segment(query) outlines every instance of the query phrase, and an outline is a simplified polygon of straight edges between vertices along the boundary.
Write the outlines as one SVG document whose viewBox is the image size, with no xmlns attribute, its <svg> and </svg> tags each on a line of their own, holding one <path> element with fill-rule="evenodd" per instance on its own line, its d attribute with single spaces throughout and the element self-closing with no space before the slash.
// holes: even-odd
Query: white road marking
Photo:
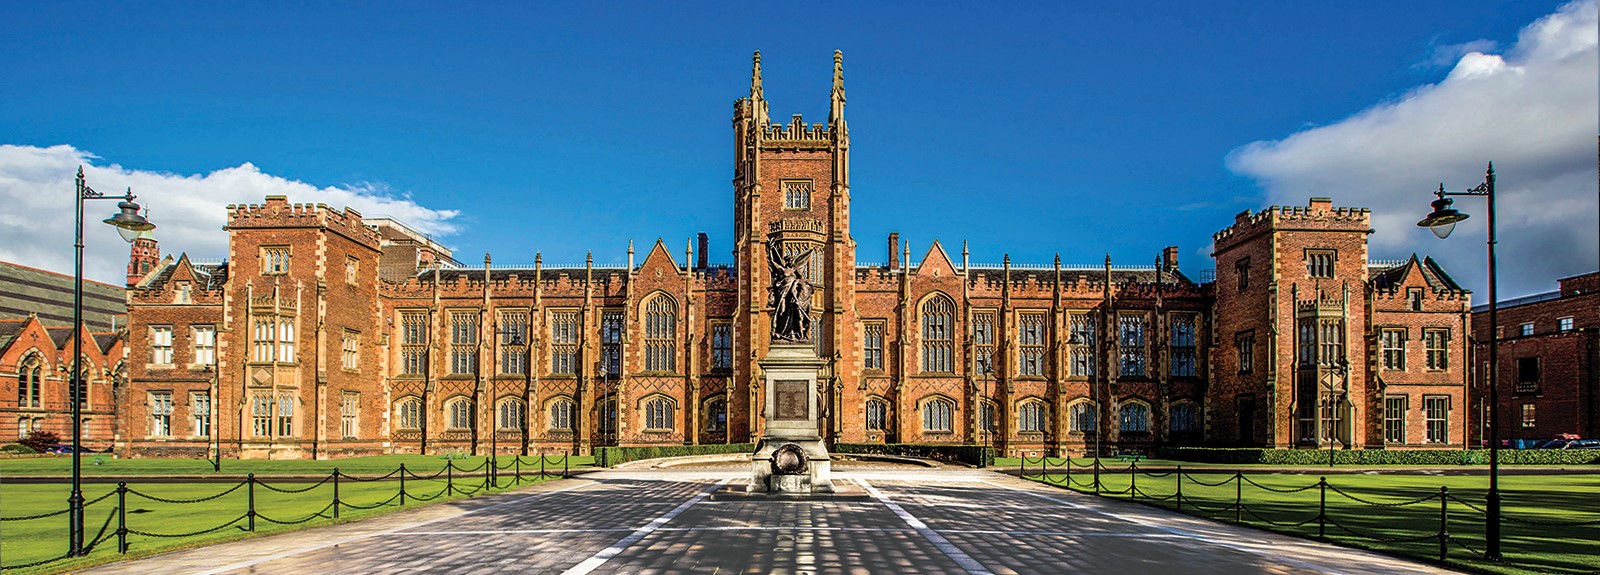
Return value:
<svg viewBox="0 0 1600 575">
<path fill-rule="evenodd" d="M 557 493 L 593 487 L 601 484 L 592 484 L 574 485 L 517 498 L 512 500 L 466 511 L 461 513 L 413 524 L 404 525 L 384 530 L 354 536 L 315 546 L 288 550 L 259 558 L 227 565 L 206 571 L 198 572 L 194 575 L 212 575 L 247 568 L 267 562 L 377 536 L 395 533 L 401 530 L 445 521 L 488 510 L 529 501 Z"/>
<path fill-rule="evenodd" d="M 860 532 L 885 533 L 915 532 L 916 528 L 836 527 L 810 526 L 707 526 L 703 527 L 659 527 L 654 531 L 665 532 L 803 531 L 812 532 Z M 1051 536 L 1080 537 L 1147 538 L 1157 539 L 1174 538 L 1187 538 L 1187 536 L 1166 533 L 1130 532 L 1079 532 L 1020 530 L 963 530 L 947 529 L 939 532 L 947 534 Z M 389 534 L 393 536 L 509 535 L 526 534 L 547 534 L 633 532 L 634 528 L 572 528 L 566 529 L 453 530 L 427 531 L 404 531 Z"/>
<path fill-rule="evenodd" d="M 971 575 L 993 575 L 993 573 L 953 544 L 936 531 L 930 528 L 923 522 L 886 497 L 866 480 L 857 478 L 855 481 L 859 484 L 873 497 L 879 501 L 919 533 L 964 570 Z"/>
<path fill-rule="evenodd" d="M 707 498 L 714 491 L 733 480 L 730 478 L 714 484 L 647 524 L 635 530 L 629 535 L 593 555 L 582 562 L 564 571 L 562 575 L 587 575 L 632 545 L 658 529 L 697 503 Z"/>
</svg>

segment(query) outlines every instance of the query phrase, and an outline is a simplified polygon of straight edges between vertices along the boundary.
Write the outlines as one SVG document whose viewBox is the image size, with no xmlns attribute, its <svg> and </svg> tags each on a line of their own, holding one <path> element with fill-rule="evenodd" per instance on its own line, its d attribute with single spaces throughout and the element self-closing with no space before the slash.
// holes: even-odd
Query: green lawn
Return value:
<svg viewBox="0 0 1600 575">
<path fill-rule="evenodd" d="M 316 475 L 329 473 L 336 467 L 346 474 L 382 474 L 395 470 L 402 463 L 416 473 L 431 473 L 445 466 L 447 460 L 441 455 L 384 455 L 326 460 L 247 460 L 223 459 L 221 473 L 231 475 L 254 473 L 258 475 Z M 108 475 L 215 475 L 211 459 L 153 458 L 134 458 L 120 459 L 105 455 L 83 454 L 81 466 L 85 476 Z M 70 475 L 71 457 L 67 455 L 31 458 L 0 459 L 0 476 L 31 476 Z M 480 465 L 484 457 L 457 456 L 453 460 L 458 468 L 472 468 Z M 570 456 L 570 466 L 574 468 L 592 466 L 594 462 L 593 456 Z M 559 468 L 563 455 L 558 453 L 545 456 L 546 465 Z M 524 467 L 537 467 L 539 455 L 521 457 Z M 500 467 L 512 463 L 513 456 L 503 455 L 498 458 Z"/>
<path fill-rule="evenodd" d="M 99 541 L 88 557 L 59 561 L 33 568 L 15 569 L 9 567 L 62 556 L 67 548 L 67 517 L 63 514 L 44 518 L 0 522 L 0 554 L 6 574 L 51 573 L 183 548 L 251 536 L 247 517 L 250 486 L 237 483 L 130 483 L 125 518 L 129 531 L 149 533 L 128 535 L 129 554 L 117 554 L 117 499 L 115 483 L 84 483 L 83 491 L 90 503 L 85 510 L 86 542 Z M 366 478 L 396 470 L 401 460 L 420 478 L 411 477 L 404 483 L 408 499 L 403 508 L 397 497 L 401 482 L 339 480 L 340 522 L 437 502 L 510 489 L 561 476 L 560 461 L 547 460 L 545 479 L 539 479 L 537 457 L 523 459 L 521 483 L 514 482 L 511 457 L 501 457 L 500 488 L 486 488 L 484 476 L 453 472 L 455 493 L 447 495 L 446 461 L 437 457 L 389 456 L 321 462 L 299 461 L 253 462 L 224 461 L 224 472 L 252 472 L 270 477 L 255 486 L 256 517 L 254 534 L 272 533 L 332 523 L 333 483 L 281 482 L 270 480 L 272 474 L 319 473 L 337 464 L 343 474 L 354 467 L 356 476 Z M 70 487 L 66 484 L 9 484 L 0 485 L 0 517 L 21 517 L 64 510 Z M 192 460 L 133 459 L 116 463 L 137 463 L 121 473 L 187 473 L 195 468 Z M 481 466 L 482 458 L 454 459 L 456 467 L 469 469 Z M 142 495 L 165 499 L 217 498 L 191 503 L 162 502 Z M 53 468 L 41 468 L 37 474 L 54 474 Z M 209 475 L 211 465 L 199 461 Z M 207 533 L 187 534 L 217 528 Z"/>
<path fill-rule="evenodd" d="M 1494 573 L 1593 573 L 1600 567 L 1600 500 L 1600 474 L 1566 475 L 1513 475 L 1500 477 L 1503 506 L 1502 549 L 1504 561 L 1497 563 L 1480 560 L 1475 553 L 1483 550 L 1485 515 L 1467 504 L 1483 508 L 1488 479 L 1483 476 L 1454 476 L 1344 474 L 1328 476 L 1326 523 L 1322 533 L 1332 542 L 1433 561 L 1439 556 L 1440 506 L 1438 495 L 1442 485 L 1463 502 L 1450 500 L 1446 511 L 1451 542 L 1447 557 L 1448 567 Z M 1316 476 L 1301 474 L 1246 473 L 1242 488 L 1226 473 L 1186 472 L 1182 481 L 1182 512 L 1229 522 L 1236 520 L 1235 497 L 1243 500 L 1242 522 L 1250 526 L 1314 538 L 1319 537 L 1318 503 L 1323 494 Z M 1129 500 L 1136 481 L 1138 501 L 1169 508 L 1176 507 L 1177 473 L 1138 474 L 1101 472 L 1101 493 L 1109 496 Z M 1059 460 L 1052 460 L 1047 476 L 1030 469 L 1026 477 L 1093 494 L 1093 476 L 1086 467 L 1074 467 L 1069 481 Z M 1540 526 L 1528 522 L 1590 523 L 1586 525 Z M 1396 505 L 1423 498 L 1429 498 L 1414 504 Z M 1111 465 L 1120 472 L 1128 466 Z"/>
</svg>

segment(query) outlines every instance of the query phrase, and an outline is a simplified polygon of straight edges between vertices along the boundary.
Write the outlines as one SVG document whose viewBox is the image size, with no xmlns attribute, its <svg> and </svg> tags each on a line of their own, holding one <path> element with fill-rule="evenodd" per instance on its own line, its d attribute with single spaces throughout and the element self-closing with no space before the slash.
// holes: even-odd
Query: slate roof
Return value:
<svg viewBox="0 0 1600 575">
<path fill-rule="evenodd" d="M 1418 269 L 1427 285 L 1434 290 L 1461 292 L 1466 292 L 1437 262 L 1430 257 L 1419 259 L 1414 255 L 1404 264 L 1371 273 L 1369 281 L 1374 289 L 1393 289 L 1403 281 L 1413 267 Z"/>
<path fill-rule="evenodd" d="M 199 280 L 203 281 L 204 285 L 198 286 L 202 289 L 209 290 L 221 289 L 225 285 L 228 275 L 228 262 L 223 262 L 219 264 L 196 264 L 191 261 L 191 266 Z M 144 287 L 148 289 L 160 289 L 170 280 L 178 264 L 175 262 L 165 267 Z"/>
</svg>

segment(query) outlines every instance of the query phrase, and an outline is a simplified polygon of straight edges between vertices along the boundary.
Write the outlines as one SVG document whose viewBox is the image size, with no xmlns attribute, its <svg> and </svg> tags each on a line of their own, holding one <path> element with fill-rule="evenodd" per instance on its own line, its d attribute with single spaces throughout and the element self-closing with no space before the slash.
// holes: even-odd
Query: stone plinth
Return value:
<svg viewBox="0 0 1600 575">
<path fill-rule="evenodd" d="M 815 356 L 812 345 L 804 343 L 773 344 L 767 357 L 758 362 L 765 374 L 764 389 L 764 411 L 767 426 L 752 458 L 752 480 L 748 488 L 752 492 L 808 494 L 833 492 L 829 455 L 818 433 L 818 411 L 817 374 L 825 362 Z"/>
</svg>

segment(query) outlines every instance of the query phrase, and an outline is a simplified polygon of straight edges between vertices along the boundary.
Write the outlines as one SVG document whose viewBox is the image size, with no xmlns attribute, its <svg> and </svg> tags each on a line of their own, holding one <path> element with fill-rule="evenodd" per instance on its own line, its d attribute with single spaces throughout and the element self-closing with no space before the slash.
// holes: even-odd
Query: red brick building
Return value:
<svg viewBox="0 0 1600 575">
<path fill-rule="evenodd" d="M 1600 327 L 1600 271 L 1559 280 L 1559 290 L 1501 302 L 1493 335 L 1500 339 L 1498 375 L 1499 425 L 1501 439 L 1542 440 L 1561 434 L 1575 434 L 1585 438 L 1600 437 Z M 1492 333 L 1486 305 L 1473 309 L 1478 397 L 1487 402 L 1489 380 L 1488 345 Z M 1484 432 L 1473 440 L 1486 439 L 1487 405 L 1482 405 L 1482 416 L 1473 419 Z"/>
<path fill-rule="evenodd" d="M 76 335 L 71 326 L 46 326 L 37 316 L 23 319 L 0 319 L 0 420 L 7 424 L 0 427 L 0 443 L 14 443 L 35 430 L 55 432 L 65 443 L 72 440 L 72 401 L 75 396 L 84 398 L 80 411 L 82 419 L 82 445 L 98 450 L 110 447 L 118 431 L 117 406 L 124 372 L 124 341 L 119 333 L 93 332 L 86 327 Z M 72 357 L 75 337 L 83 337 L 82 389 L 74 390 Z"/>
<path fill-rule="evenodd" d="M 1058 453 L 1182 443 L 1317 445 L 1323 427 L 1348 447 L 1461 443 L 1465 377 L 1458 361 L 1436 371 L 1397 369 L 1375 375 L 1376 325 L 1406 326 L 1419 342 L 1424 328 L 1463 333 L 1468 296 L 1430 262 L 1395 263 L 1374 274 L 1366 256 L 1367 212 L 1315 200 L 1309 208 L 1275 208 L 1241 219 L 1217 238 L 1223 290 L 1180 271 L 1176 248 L 1168 248 L 1150 265 L 1092 265 L 976 263 L 936 242 L 917 251 L 891 233 L 882 264 L 859 263 L 850 225 L 850 149 L 842 66 L 837 53 L 827 123 L 770 122 L 756 57 L 749 96 L 734 103 L 734 264 L 713 266 L 704 234 L 676 253 L 660 239 L 638 254 L 630 243 L 625 266 L 546 265 L 537 253 L 532 266 L 462 266 L 443 248 L 393 222 L 269 196 L 264 204 L 229 207 L 230 256 L 225 265 L 198 266 L 181 257 L 157 266 L 130 290 L 134 360 L 125 449 L 133 453 L 222 451 L 246 457 L 323 457 L 362 453 L 456 450 L 482 452 L 586 451 L 594 446 L 749 442 L 761 434 L 759 359 L 768 353 L 770 326 L 768 251 L 810 253 L 814 346 L 827 363 L 821 376 L 822 434 L 830 442 L 991 443 L 1008 453 Z M 1337 325 L 1328 361 L 1294 366 L 1296 326 L 1303 320 Z M 1385 395 L 1405 395 L 1414 433 L 1387 445 L 1381 432 Z M 214 346 L 214 371 L 205 372 L 202 348 L 151 364 L 144 337 L 170 335 L 178 348 Z M 216 407 L 215 437 L 178 425 L 156 434 L 158 415 L 189 420 Z M 1422 411 L 1434 394 L 1450 397 L 1442 436 L 1427 435 Z M 1238 369 L 1238 334 L 1254 333 L 1254 371 Z M 1314 384 L 1347 365 L 1336 386 L 1319 397 Z M 1254 269 L 1255 285 L 1241 290 L 1231 269 Z M 1326 250 L 1327 275 L 1300 276 Z M 1309 427 L 1322 401 L 1334 423 Z M 1407 306 L 1411 287 L 1427 289 L 1419 310 Z"/>
</svg>

